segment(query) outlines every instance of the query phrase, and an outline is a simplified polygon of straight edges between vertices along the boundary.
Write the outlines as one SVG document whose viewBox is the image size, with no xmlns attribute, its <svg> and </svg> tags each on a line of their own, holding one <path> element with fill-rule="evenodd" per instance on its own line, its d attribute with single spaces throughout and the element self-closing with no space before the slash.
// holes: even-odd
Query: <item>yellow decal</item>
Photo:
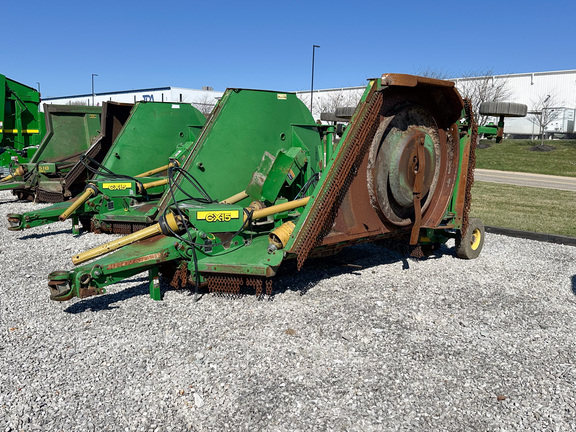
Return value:
<svg viewBox="0 0 576 432">
<path fill-rule="evenodd" d="M 9 133 L 16 134 L 18 133 L 18 129 L 0 129 L 0 133 Z M 35 133 L 39 133 L 39 130 L 37 129 L 24 129 L 23 128 L 22 133 L 28 133 L 32 134 Z"/>
<path fill-rule="evenodd" d="M 277 94 L 277 99 L 280 100 L 287 100 L 287 95 L 285 94 Z"/>
<path fill-rule="evenodd" d="M 208 222 L 227 222 L 233 219 L 239 219 L 239 210 L 234 210 L 230 211 L 200 211 L 196 213 L 196 220 L 205 220 Z"/>
<path fill-rule="evenodd" d="M 89 114 L 89 118 L 93 119 L 97 118 L 97 115 L 93 114 Z"/>
<path fill-rule="evenodd" d="M 38 168 L 38 172 L 42 173 L 43 172 L 48 172 L 50 170 L 50 166 L 48 165 L 39 165 Z"/>
<path fill-rule="evenodd" d="M 108 189 L 112 191 L 117 190 L 122 190 L 131 189 L 132 184 L 130 183 L 125 183 L 118 182 L 114 183 L 103 183 L 102 186 L 103 189 Z"/>
</svg>

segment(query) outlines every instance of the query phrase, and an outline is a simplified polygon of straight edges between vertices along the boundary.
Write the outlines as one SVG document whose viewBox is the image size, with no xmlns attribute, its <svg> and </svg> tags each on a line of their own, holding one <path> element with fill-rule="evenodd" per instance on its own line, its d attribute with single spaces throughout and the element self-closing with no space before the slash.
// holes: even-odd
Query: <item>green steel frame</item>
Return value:
<svg viewBox="0 0 576 432">
<path fill-rule="evenodd" d="M 2 177 L 9 174 L 10 168 L 15 165 L 28 162 L 32 157 L 46 132 L 46 128 L 44 116 L 40 111 L 40 93 L 35 89 L 15 81 L 0 74 L 0 173 Z"/>
<path fill-rule="evenodd" d="M 83 152 L 87 150 L 100 133 L 102 107 L 73 106 L 63 105 L 45 105 L 44 109 L 46 118 L 47 132 L 37 150 L 28 163 L 20 164 L 15 171 L 14 179 L 0 183 L 0 190 L 13 190 L 15 195 L 22 199 L 35 196 L 36 188 L 41 182 L 63 177 L 78 160 Z"/>
<path fill-rule="evenodd" d="M 107 226 L 114 221 L 134 221 L 132 214 L 144 205 L 150 206 L 149 202 L 158 201 L 166 186 L 161 185 L 145 189 L 149 183 L 165 178 L 165 168 L 154 175 L 135 177 L 141 174 L 170 163 L 183 163 L 192 144 L 200 133 L 205 121 L 204 115 L 190 104 L 180 103 L 140 102 L 132 107 L 128 118 L 113 141 L 100 164 L 92 163 L 91 172 L 87 172 L 87 181 L 94 192 L 91 196 L 71 214 L 73 225 L 73 232 L 77 233 L 77 225 L 80 220 L 85 226 L 94 218 L 92 225 L 97 225 L 97 229 L 104 232 L 108 231 Z M 76 199 L 71 202 L 61 202 L 48 207 L 21 214 L 8 214 L 9 230 L 20 230 L 57 222 L 64 211 L 74 203 Z M 91 162 L 85 159 L 85 163 L 88 168 Z M 110 117 L 110 121 L 116 121 L 116 117 Z M 147 223 L 145 212 L 143 224 Z M 103 130 L 109 127 L 105 124 Z"/>
</svg>

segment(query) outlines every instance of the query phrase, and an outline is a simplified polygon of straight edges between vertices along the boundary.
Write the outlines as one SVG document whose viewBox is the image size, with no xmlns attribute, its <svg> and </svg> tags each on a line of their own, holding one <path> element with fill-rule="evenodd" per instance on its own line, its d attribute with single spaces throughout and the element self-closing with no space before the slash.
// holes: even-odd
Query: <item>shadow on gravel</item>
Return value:
<svg viewBox="0 0 576 432">
<path fill-rule="evenodd" d="M 22 201 L 18 200 L 14 197 L 6 199 L 0 199 L 0 205 L 6 203 L 25 203 L 29 201 Z"/>
<path fill-rule="evenodd" d="M 144 282 L 131 287 L 119 291 L 114 293 L 110 293 L 87 298 L 72 305 L 64 310 L 65 313 L 77 314 L 89 311 L 95 312 L 99 311 L 116 309 L 119 306 L 110 306 L 115 303 L 123 301 L 136 296 L 149 295 L 148 277 L 140 277 L 142 278 L 135 279 L 131 282 Z"/>
<path fill-rule="evenodd" d="M 69 234 L 71 233 L 71 229 L 66 229 L 62 230 L 48 233 L 36 234 L 31 234 L 21 237 L 20 236 L 20 240 L 37 239 L 62 234 Z"/>
<path fill-rule="evenodd" d="M 286 261 L 280 268 L 277 274 L 273 279 L 273 296 L 267 300 L 273 300 L 274 295 L 290 291 L 298 292 L 303 296 L 322 280 L 344 274 L 361 275 L 359 271 L 382 265 L 387 265 L 402 262 L 402 270 L 410 269 L 410 261 L 419 259 L 410 257 L 410 252 L 406 244 L 379 242 L 357 245 L 345 248 L 337 254 L 329 257 L 307 259 L 301 271 L 297 271 L 296 260 Z M 131 282 L 143 282 L 134 286 L 112 293 L 87 298 L 68 307 L 64 312 L 75 314 L 91 311 L 95 312 L 115 309 L 119 306 L 110 306 L 115 303 L 123 301 L 136 296 L 149 296 L 148 277 L 141 277 Z M 445 255 L 454 255 L 454 250 L 443 244 L 438 250 L 428 257 L 422 259 L 437 259 Z M 162 295 L 174 289 L 162 281 Z M 194 295 L 194 287 L 189 285 L 181 290 L 183 292 L 188 291 L 189 295 Z M 200 288 L 198 301 L 208 292 L 207 288 Z M 222 294 L 228 298 L 235 298 L 235 295 Z M 236 297 L 244 297 L 244 292 Z"/>
<path fill-rule="evenodd" d="M 407 245 L 384 242 L 370 243 L 347 247 L 337 254 L 330 257 L 308 259 L 300 272 L 298 272 L 295 260 L 287 261 L 280 269 L 274 279 L 274 294 L 290 291 L 295 291 L 304 295 L 322 280 L 344 274 L 360 275 L 359 270 L 366 270 L 376 266 L 392 264 L 402 262 L 402 270 L 408 270 L 410 266 L 410 261 L 418 259 L 410 257 L 410 252 Z M 446 254 L 453 255 L 453 248 L 443 245 L 425 260 L 437 259 Z"/>
<path fill-rule="evenodd" d="M 576 275 L 572 276 L 572 291 L 575 296 L 576 294 Z"/>
</svg>

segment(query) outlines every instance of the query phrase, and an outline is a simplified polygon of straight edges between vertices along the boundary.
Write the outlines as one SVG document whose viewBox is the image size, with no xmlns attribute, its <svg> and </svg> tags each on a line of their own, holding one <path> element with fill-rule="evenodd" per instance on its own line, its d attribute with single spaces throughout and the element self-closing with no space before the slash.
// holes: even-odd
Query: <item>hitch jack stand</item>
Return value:
<svg viewBox="0 0 576 432">
<path fill-rule="evenodd" d="M 150 297 L 154 300 L 158 301 L 162 300 L 162 296 L 160 286 L 159 275 L 159 271 L 158 267 L 153 267 L 148 271 L 149 275 L 149 281 Z"/>
</svg>

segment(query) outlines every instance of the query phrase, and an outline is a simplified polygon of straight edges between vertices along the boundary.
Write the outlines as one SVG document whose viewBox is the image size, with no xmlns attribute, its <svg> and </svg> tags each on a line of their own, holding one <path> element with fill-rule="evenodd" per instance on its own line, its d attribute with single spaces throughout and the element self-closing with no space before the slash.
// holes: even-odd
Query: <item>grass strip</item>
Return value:
<svg viewBox="0 0 576 432">
<path fill-rule="evenodd" d="M 576 140 L 552 140 L 544 141 L 544 145 L 553 146 L 556 150 L 544 152 L 528 150 L 541 142 L 540 141 L 528 140 L 504 140 L 497 145 L 494 140 L 481 140 L 481 143 L 487 143 L 492 145 L 488 148 L 477 148 L 476 153 L 476 167 L 478 168 L 554 175 L 576 177 Z"/>
<path fill-rule="evenodd" d="M 485 225 L 551 234 L 556 234 L 576 237 L 576 192 L 564 191 L 549 189 L 517 186 L 484 182 L 475 182 L 472 191 L 472 201 L 471 216 L 481 218 Z"/>
</svg>

